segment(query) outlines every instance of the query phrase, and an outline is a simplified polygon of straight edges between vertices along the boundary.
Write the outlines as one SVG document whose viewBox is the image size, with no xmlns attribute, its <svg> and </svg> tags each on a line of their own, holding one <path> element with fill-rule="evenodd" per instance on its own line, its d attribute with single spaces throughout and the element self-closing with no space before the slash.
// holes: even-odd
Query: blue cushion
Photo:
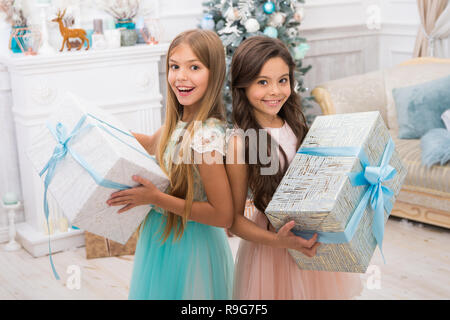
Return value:
<svg viewBox="0 0 450 320">
<path fill-rule="evenodd" d="M 427 132 L 421 139 L 421 148 L 422 152 L 421 156 L 423 165 L 429 168 L 433 165 L 438 164 L 442 166 L 450 161 L 450 131 L 446 129 L 439 128 L 435 128 Z"/>
<path fill-rule="evenodd" d="M 442 113 L 450 107 L 450 76 L 420 84 L 403 88 L 397 88 L 393 89 L 393 95 L 397 111 L 397 119 L 399 128 L 398 137 L 404 139 L 420 139 L 425 133 L 434 128 L 445 128 L 444 124 L 441 118 Z"/>
</svg>

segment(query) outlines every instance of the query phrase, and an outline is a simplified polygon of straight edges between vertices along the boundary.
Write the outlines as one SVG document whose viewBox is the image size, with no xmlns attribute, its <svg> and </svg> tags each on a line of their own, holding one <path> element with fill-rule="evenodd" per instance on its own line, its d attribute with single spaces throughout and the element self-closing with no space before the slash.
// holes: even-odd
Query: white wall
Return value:
<svg viewBox="0 0 450 320">
<path fill-rule="evenodd" d="M 196 28 L 203 15 L 203 9 L 202 4 L 203 0 L 191 0 L 187 1 L 179 0 L 152 0 L 154 1 L 158 1 L 159 15 L 163 28 L 163 38 L 165 41 L 169 41 L 175 37 L 179 33 L 185 30 Z"/>
<path fill-rule="evenodd" d="M 382 28 L 380 38 L 380 68 L 394 66 L 410 58 L 413 54 L 416 39 L 420 24 L 420 18 L 418 12 L 416 0 L 381 0 L 382 10 Z"/>
</svg>

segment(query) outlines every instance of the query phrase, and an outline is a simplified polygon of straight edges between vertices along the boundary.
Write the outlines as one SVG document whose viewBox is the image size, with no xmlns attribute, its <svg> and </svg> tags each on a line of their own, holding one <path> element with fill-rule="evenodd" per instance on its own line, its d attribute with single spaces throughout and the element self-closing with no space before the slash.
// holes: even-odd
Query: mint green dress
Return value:
<svg viewBox="0 0 450 320">
<path fill-rule="evenodd" d="M 232 293 L 234 261 L 224 229 L 203 224 L 192 221 L 188 222 L 182 237 L 175 243 L 173 231 L 165 243 L 160 240 L 166 221 L 166 216 L 161 208 L 154 208 L 148 214 L 141 230 L 136 249 L 129 295 L 129 299 L 160 299 L 173 300 L 196 299 L 231 299 Z M 225 124 L 216 119 L 211 118 L 203 123 L 200 130 L 196 130 L 190 147 L 200 153 L 215 150 L 225 155 Z M 186 123 L 179 121 L 166 149 L 163 159 L 166 167 L 176 149 L 176 145 Z M 199 173 L 194 173 L 195 188 L 194 201 L 208 201 Z"/>
</svg>

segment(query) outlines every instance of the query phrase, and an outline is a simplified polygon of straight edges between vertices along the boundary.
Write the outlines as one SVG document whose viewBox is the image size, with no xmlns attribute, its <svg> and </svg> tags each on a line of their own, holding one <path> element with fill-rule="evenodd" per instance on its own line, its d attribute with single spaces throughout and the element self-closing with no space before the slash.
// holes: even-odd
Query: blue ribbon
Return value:
<svg viewBox="0 0 450 320">
<path fill-rule="evenodd" d="M 131 189 L 133 187 L 105 179 L 98 174 L 85 160 L 70 147 L 70 142 L 77 136 L 94 127 L 95 125 L 89 124 L 83 127 L 83 126 L 88 115 L 89 116 L 97 120 L 122 133 L 134 138 L 134 136 L 115 127 L 101 120 L 90 114 L 82 116 L 70 134 L 68 136 L 66 127 L 62 123 L 58 122 L 55 129 L 47 122 L 47 127 L 58 143 L 54 150 L 53 155 L 39 174 L 41 177 L 46 173 L 44 180 L 44 184 L 45 188 L 44 193 L 44 211 L 47 223 L 49 238 L 49 256 L 52 269 L 56 279 L 61 280 L 56 270 L 52 259 L 50 243 L 50 232 L 48 220 L 49 212 L 47 197 L 48 188 L 54 176 L 57 164 L 65 158 L 68 153 L 72 156 L 74 160 L 80 164 L 89 174 L 95 181 L 99 185 L 103 187 L 119 190 Z M 123 143 L 134 149 L 150 159 L 155 160 L 154 157 L 144 153 L 125 142 L 106 129 L 106 128 L 100 125 L 96 125 Z"/>
<path fill-rule="evenodd" d="M 339 157 L 358 157 L 363 169 L 361 172 L 347 174 L 352 186 L 365 186 L 366 189 L 362 198 L 349 221 L 344 231 L 336 233 L 332 232 L 294 231 L 295 234 L 304 238 L 309 239 L 316 233 L 318 234 L 318 242 L 335 244 L 340 243 L 348 243 L 353 238 L 364 212 L 369 203 L 374 212 L 372 228 L 372 232 L 380 249 L 384 262 L 385 262 L 384 256 L 382 250 L 382 243 L 384 232 L 384 210 L 389 215 L 392 209 L 392 204 L 389 200 L 393 197 L 394 193 L 390 188 L 382 185 L 383 182 L 390 180 L 397 174 L 396 170 L 389 163 L 395 147 L 393 140 L 389 139 L 379 166 L 371 166 L 367 156 L 362 148 L 350 147 L 328 147 L 300 148 L 297 153 L 315 156 L 328 157 L 332 156 Z"/>
</svg>

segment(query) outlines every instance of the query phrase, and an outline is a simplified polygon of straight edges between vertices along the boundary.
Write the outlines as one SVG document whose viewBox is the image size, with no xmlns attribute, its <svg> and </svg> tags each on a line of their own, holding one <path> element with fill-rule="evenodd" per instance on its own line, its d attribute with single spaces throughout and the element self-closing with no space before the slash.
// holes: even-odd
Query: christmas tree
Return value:
<svg viewBox="0 0 450 320">
<path fill-rule="evenodd" d="M 203 3 L 204 9 L 204 16 L 201 22 L 200 28 L 215 31 L 220 37 L 226 50 L 227 78 L 224 90 L 224 98 L 227 108 L 227 117 L 230 122 L 231 108 L 231 99 L 229 70 L 234 52 L 241 42 L 247 38 L 257 35 L 264 35 L 280 39 L 286 44 L 295 60 L 296 64 L 295 77 L 296 81 L 295 88 L 298 94 L 306 91 L 303 85 L 303 77 L 310 70 L 312 66 L 302 67 L 302 61 L 309 47 L 305 38 L 300 37 L 299 28 L 304 15 L 304 0 L 212 0 Z M 311 97 L 302 97 L 303 110 L 310 124 L 313 119 L 314 115 L 308 114 L 307 110 L 312 108 Z"/>
</svg>

